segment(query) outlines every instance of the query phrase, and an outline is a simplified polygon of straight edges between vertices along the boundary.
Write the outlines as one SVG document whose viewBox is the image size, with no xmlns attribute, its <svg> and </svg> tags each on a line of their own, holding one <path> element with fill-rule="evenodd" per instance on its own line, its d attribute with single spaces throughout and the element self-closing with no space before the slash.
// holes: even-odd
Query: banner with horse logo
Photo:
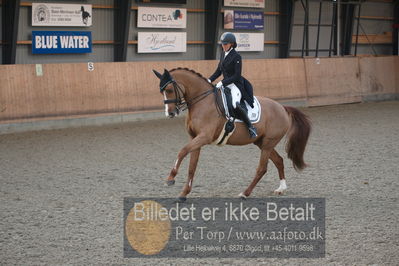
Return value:
<svg viewBox="0 0 399 266">
<path fill-rule="evenodd" d="M 92 25 L 92 5 L 84 4 L 66 4 L 44 3 L 32 3 L 32 26 L 77 26 L 88 27 Z"/>
</svg>

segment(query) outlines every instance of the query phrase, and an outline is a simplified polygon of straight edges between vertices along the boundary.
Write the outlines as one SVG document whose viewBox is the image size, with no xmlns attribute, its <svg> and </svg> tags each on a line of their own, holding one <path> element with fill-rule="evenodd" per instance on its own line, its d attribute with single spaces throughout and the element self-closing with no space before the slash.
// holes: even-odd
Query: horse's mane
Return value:
<svg viewBox="0 0 399 266">
<path fill-rule="evenodd" d="M 199 73 L 191 69 L 187 68 L 178 67 L 178 68 L 171 69 L 170 72 L 172 72 L 178 70 L 184 70 L 192 73 L 196 75 L 204 80 L 208 82 L 207 78 L 206 78 Z"/>
</svg>

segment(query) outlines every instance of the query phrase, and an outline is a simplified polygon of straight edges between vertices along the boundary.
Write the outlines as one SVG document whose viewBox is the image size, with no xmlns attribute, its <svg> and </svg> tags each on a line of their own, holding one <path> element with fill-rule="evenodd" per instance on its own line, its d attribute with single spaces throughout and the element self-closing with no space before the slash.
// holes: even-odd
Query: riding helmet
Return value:
<svg viewBox="0 0 399 266">
<path fill-rule="evenodd" d="M 224 32 L 226 33 L 222 34 L 221 38 L 221 42 L 222 44 L 226 44 L 230 43 L 234 44 L 234 48 L 237 44 L 236 43 L 236 39 L 233 33 L 229 32 Z"/>
</svg>

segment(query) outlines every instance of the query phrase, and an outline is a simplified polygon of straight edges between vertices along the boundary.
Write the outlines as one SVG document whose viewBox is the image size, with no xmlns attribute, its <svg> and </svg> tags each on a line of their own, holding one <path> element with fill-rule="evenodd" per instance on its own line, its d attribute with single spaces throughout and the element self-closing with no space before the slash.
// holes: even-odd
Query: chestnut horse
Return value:
<svg viewBox="0 0 399 266">
<path fill-rule="evenodd" d="M 194 175 L 202 146 L 214 143 L 218 138 L 227 120 L 224 115 L 220 114 L 216 101 L 217 91 L 214 86 L 210 83 L 200 74 L 186 68 L 177 68 L 170 71 L 165 69 L 163 75 L 154 70 L 153 71 L 160 80 L 160 92 L 164 95 L 165 112 L 166 116 L 173 117 L 179 114 L 182 109 L 188 109 L 186 121 L 186 129 L 192 139 L 179 152 L 175 164 L 166 181 L 167 185 L 173 185 L 183 159 L 190 153 L 190 160 L 187 181 L 179 197 L 179 201 L 185 201 L 187 196 L 192 190 Z M 251 139 L 244 123 L 236 123 L 236 128 L 226 144 L 233 145 L 245 145 L 253 143 L 260 148 L 261 154 L 255 177 L 245 191 L 239 194 L 242 199 L 249 196 L 256 185 L 267 171 L 267 165 L 269 158 L 279 170 L 280 186 L 274 192 L 281 195 L 287 188 L 285 179 L 283 159 L 274 148 L 286 134 L 288 138 L 286 149 L 289 158 L 293 161 L 293 165 L 296 170 L 301 170 L 306 167 L 303 156 L 311 128 L 311 124 L 309 118 L 296 108 L 284 106 L 269 98 L 258 97 L 261 108 L 261 117 L 258 123 L 254 124 L 257 129 L 258 136 Z"/>
</svg>

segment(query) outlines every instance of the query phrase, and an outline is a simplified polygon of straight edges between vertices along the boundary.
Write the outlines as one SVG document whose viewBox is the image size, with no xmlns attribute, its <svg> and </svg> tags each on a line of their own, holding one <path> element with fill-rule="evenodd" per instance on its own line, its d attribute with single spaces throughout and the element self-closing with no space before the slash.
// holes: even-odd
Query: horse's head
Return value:
<svg viewBox="0 0 399 266">
<path fill-rule="evenodd" d="M 165 69 L 163 75 L 153 69 L 154 74 L 160 79 L 160 93 L 164 95 L 165 113 L 166 116 L 172 118 L 179 114 L 180 110 L 179 106 L 183 105 L 183 92 L 179 86 L 170 74 L 168 70 Z"/>
</svg>

